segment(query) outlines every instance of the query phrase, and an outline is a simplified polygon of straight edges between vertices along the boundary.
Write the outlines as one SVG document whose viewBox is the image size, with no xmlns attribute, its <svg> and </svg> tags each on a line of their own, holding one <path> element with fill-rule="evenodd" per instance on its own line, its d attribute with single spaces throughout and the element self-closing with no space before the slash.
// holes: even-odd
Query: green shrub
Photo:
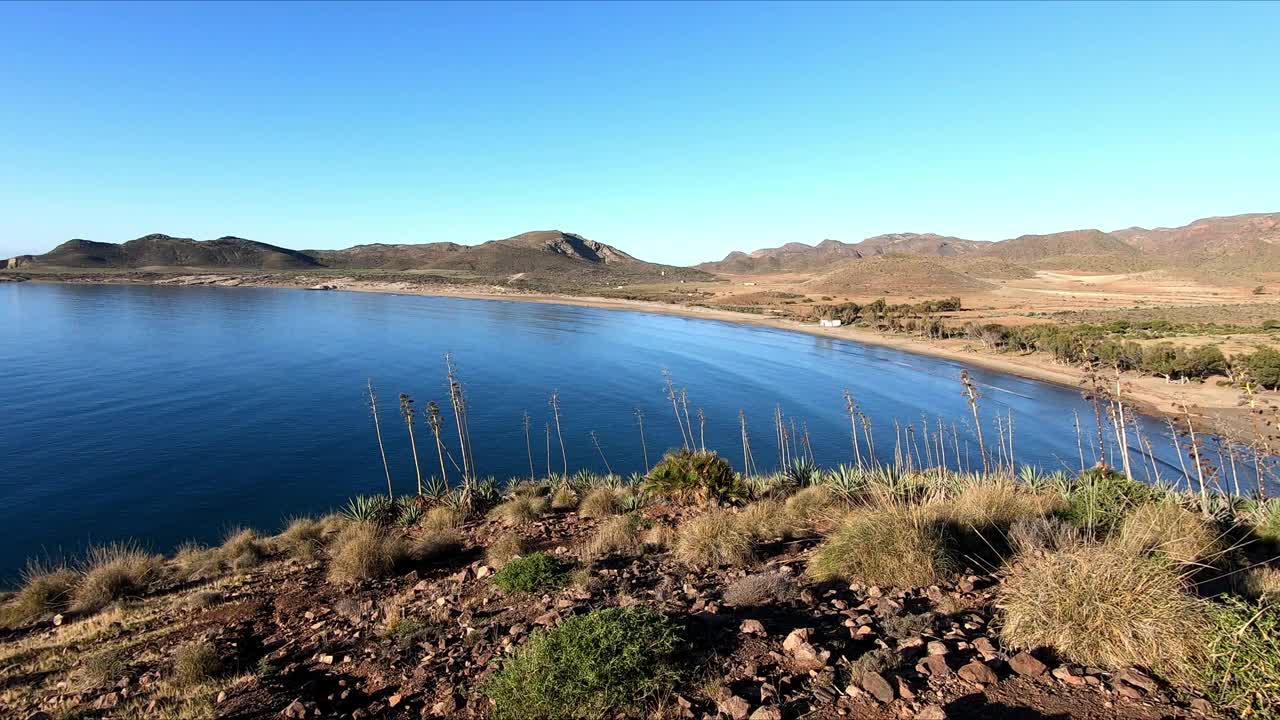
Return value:
<svg viewBox="0 0 1280 720">
<path fill-rule="evenodd" d="M 1255 606 L 1227 596 L 1224 606 L 1215 608 L 1212 613 L 1212 628 L 1203 682 L 1209 697 L 1217 707 L 1233 709 L 1240 717 L 1259 718 L 1270 717 L 1280 705 L 1280 608 Z"/>
<path fill-rule="evenodd" d="M 537 592 L 563 586 L 567 570 L 558 560 L 543 552 L 536 552 L 511 561 L 492 577 L 495 584 L 506 592 Z"/>
<path fill-rule="evenodd" d="M 1159 499 L 1163 493 L 1148 486 L 1105 468 L 1094 468 L 1083 473 L 1070 484 L 1066 491 L 1067 506 L 1060 511 L 1061 515 L 1078 527 L 1102 535 L 1108 534 L 1119 525 L 1132 510 L 1141 505 Z"/>
<path fill-rule="evenodd" d="M 623 713 L 638 713 L 645 704 L 672 690 L 681 676 L 679 657 L 684 645 L 679 628 L 668 618 L 651 610 L 635 608 L 624 609 L 610 608 L 570 618 L 557 628 L 536 631 L 482 690 L 495 703 L 494 717 L 500 720 L 539 720 L 543 718 L 596 719 Z"/>
<path fill-rule="evenodd" d="M 646 479 L 646 487 L 653 493 L 687 501 L 741 501 L 747 499 L 749 494 L 728 462 L 712 451 L 694 451 L 680 449 L 669 452 L 650 472 Z"/>
<path fill-rule="evenodd" d="M 907 589 L 935 584 L 950 565 L 945 549 L 943 535 L 937 522 L 920 508 L 888 506 L 883 508 L 855 511 L 817 547 L 807 569 L 810 576 L 820 581 L 836 579 Z"/>
</svg>

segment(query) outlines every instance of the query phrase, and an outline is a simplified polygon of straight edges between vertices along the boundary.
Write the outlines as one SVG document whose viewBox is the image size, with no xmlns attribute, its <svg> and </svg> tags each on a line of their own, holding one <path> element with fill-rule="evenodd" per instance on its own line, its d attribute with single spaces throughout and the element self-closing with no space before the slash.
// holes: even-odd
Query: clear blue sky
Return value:
<svg viewBox="0 0 1280 720">
<path fill-rule="evenodd" d="M 617 4 L 32 4 L 0 5 L 0 256 L 44 250 L 72 236 L 117 242 L 153 232 L 205 238 L 234 234 L 302 249 L 372 242 L 484 241 L 536 228 L 574 231 L 656 261 L 693 263 L 740 249 L 833 238 L 853 241 L 885 231 L 934 231 L 983 240 L 1082 227 L 1177 225 L 1207 215 L 1280 210 L 1280 4 Z"/>
</svg>

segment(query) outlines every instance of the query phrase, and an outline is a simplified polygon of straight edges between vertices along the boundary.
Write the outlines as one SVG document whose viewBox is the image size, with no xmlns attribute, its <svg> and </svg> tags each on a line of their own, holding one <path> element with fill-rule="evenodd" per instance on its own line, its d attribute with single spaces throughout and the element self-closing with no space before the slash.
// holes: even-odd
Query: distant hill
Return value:
<svg viewBox="0 0 1280 720">
<path fill-rule="evenodd" d="M 235 237 L 201 241 L 156 234 L 119 244 L 79 240 L 66 241 L 46 254 L 14 258 L 6 264 L 12 267 L 151 269 L 312 270 L 454 271 L 488 281 L 538 285 L 563 281 L 591 284 L 624 283 L 713 279 L 700 270 L 644 262 L 615 247 L 570 233 L 553 230 L 529 232 L 472 246 L 448 242 L 421 244 L 364 244 L 340 250 L 294 250 Z"/>
<path fill-rule="evenodd" d="M 915 293 L 934 295 L 956 294 L 994 289 L 993 285 L 980 279 L 951 270 L 938 259 L 903 255 L 888 255 L 846 261 L 830 271 L 804 283 L 809 292 L 851 296 L 892 295 Z"/>
<path fill-rule="evenodd" d="M 1130 228 L 1109 232 L 1092 228 L 1047 234 L 1030 234 L 995 242 L 984 242 L 934 234 L 900 233 L 874 236 L 853 244 L 828 239 L 814 246 L 793 242 L 748 253 L 735 250 L 720 261 L 703 263 L 695 267 L 715 273 L 746 274 L 823 271 L 840 260 L 898 255 L 939 259 L 940 266 L 976 277 L 1018 279 L 1037 269 L 1103 273 L 1171 269 L 1187 272 L 1227 272 L 1235 274 L 1280 273 L 1280 212 L 1205 218 L 1177 228 Z M 973 259 L 986 257 L 1005 264 L 980 266 Z"/>
</svg>

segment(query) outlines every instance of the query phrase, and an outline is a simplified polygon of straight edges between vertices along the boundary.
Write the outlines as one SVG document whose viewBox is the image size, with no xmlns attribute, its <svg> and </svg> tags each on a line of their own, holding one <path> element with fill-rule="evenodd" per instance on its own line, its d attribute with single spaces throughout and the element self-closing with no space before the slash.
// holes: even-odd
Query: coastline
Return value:
<svg viewBox="0 0 1280 720">
<path fill-rule="evenodd" d="M 564 305 L 620 311 L 651 313 L 769 328 L 885 348 L 922 356 L 962 363 L 972 367 L 1079 390 L 1083 374 L 1079 369 L 1054 363 L 1044 354 L 998 355 L 973 349 L 966 340 L 929 341 L 853 326 L 823 327 L 777 317 L 675 303 L 527 291 L 486 291 L 474 286 L 434 285 L 404 282 L 341 278 L 313 285 L 314 278 L 299 278 L 287 282 L 268 276 L 204 273 L 176 275 L 159 280 L 55 278 L 28 277 L 33 282 L 76 284 L 131 284 L 277 288 L 332 292 L 341 291 Z M 1238 391 L 1211 383 L 1185 384 L 1168 383 L 1158 378 L 1126 373 L 1120 378 L 1126 403 L 1147 415 L 1158 417 L 1183 417 L 1189 412 L 1198 425 L 1221 434 L 1236 434 L 1258 419 L 1241 407 Z"/>
</svg>

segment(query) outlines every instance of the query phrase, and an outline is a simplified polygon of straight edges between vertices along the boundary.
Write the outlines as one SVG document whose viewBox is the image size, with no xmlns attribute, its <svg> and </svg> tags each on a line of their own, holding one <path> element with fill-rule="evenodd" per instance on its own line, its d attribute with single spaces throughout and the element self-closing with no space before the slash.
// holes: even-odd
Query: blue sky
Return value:
<svg viewBox="0 0 1280 720">
<path fill-rule="evenodd" d="M 1202 216 L 1280 210 L 1280 4 L 691 4 L 36 4 L 2 3 L 0 7 L 0 256 L 44 250 L 72 236 L 119 242 L 154 231 L 201 238 L 233 234 L 298 248 L 340 247 L 367 242 L 485 241 L 536 228 L 574 231 L 656 261 L 692 263 L 741 249 L 834 238 L 852 241 L 887 231 L 932 231 L 985 240 L 1082 227 L 1178 225 Z"/>
</svg>

